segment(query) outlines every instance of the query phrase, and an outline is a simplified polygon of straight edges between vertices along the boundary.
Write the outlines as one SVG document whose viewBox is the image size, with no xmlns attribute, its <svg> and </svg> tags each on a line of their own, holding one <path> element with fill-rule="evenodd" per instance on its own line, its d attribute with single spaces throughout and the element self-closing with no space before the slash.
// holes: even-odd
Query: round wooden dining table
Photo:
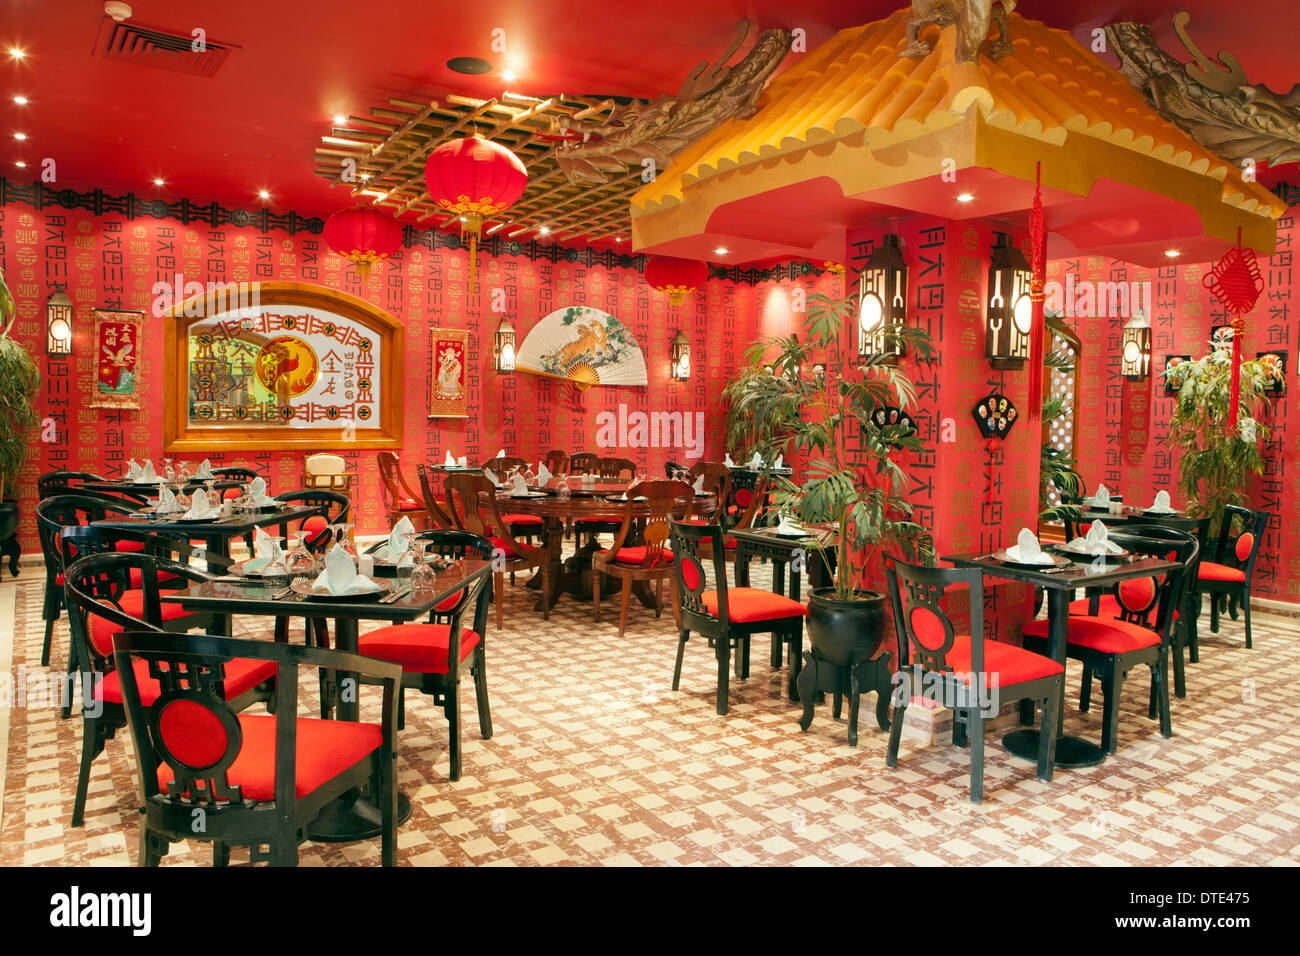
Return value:
<svg viewBox="0 0 1300 956">
<path fill-rule="evenodd" d="M 619 523 L 627 513 L 628 501 L 619 499 L 633 482 L 628 480 L 597 480 L 592 484 L 583 484 L 579 478 L 558 476 L 541 486 L 530 488 L 528 497 L 517 497 L 504 490 L 497 494 L 497 506 L 500 514 L 532 514 L 543 519 L 551 585 L 551 607 L 563 592 L 584 599 L 591 599 L 591 556 L 602 547 L 595 539 L 582 546 L 567 560 L 562 559 L 562 544 L 566 524 L 579 519 L 591 519 Z M 689 501 L 684 497 L 678 499 L 673 515 L 679 519 L 691 516 L 698 516 L 711 512 L 716 505 L 716 495 L 703 492 Z M 645 607 L 654 608 L 657 602 L 647 582 L 633 582 L 632 592 Z M 632 501 L 632 518 L 643 521 L 651 515 L 649 502 Z M 619 582 L 607 577 L 605 583 L 610 593 L 617 590 Z M 529 587 L 540 588 L 540 573 L 527 583 Z M 571 497 L 560 497 L 559 490 L 567 483 Z M 543 598 L 539 598 L 536 608 L 540 612 Z"/>
</svg>

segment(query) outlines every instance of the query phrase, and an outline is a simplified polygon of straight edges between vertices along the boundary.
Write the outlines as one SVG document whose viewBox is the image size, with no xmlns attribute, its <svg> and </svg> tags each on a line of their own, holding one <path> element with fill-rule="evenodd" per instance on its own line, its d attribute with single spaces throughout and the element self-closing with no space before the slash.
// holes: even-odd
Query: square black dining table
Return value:
<svg viewBox="0 0 1300 956">
<path fill-rule="evenodd" d="M 1178 567 L 1178 563 L 1160 558 L 1142 557 L 1099 564 L 1095 559 L 1081 555 L 1073 559 L 1071 568 L 1058 571 L 1040 570 L 1010 563 L 996 557 L 996 553 L 984 555 L 961 554 L 942 557 L 958 568 L 979 568 L 985 576 L 1025 582 L 1046 589 L 1049 625 L 1048 654 L 1064 667 L 1068 664 L 1066 659 L 1070 597 L 1076 589 L 1107 588 L 1127 579 L 1156 576 Z M 1066 685 L 1063 679 L 1059 693 L 1055 733 L 1057 737 L 1055 766 L 1064 768 L 1096 766 L 1104 761 L 1105 753 L 1099 745 L 1077 737 L 1062 734 Z M 1003 738 L 1003 744 L 1009 752 L 1026 760 L 1037 761 L 1040 730 L 1025 729 L 1011 732 Z"/>
<path fill-rule="evenodd" d="M 229 541 L 233 538 L 251 533 L 255 528 L 273 525 L 286 525 L 290 522 L 299 521 L 322 513 L 322 509 L 314 506 L 296 506 L 277 510 L 245 514 L 236 513 L 227 518 L 220 517 L 199 521 L 183 521 L 167 517 L 156 517 L 142 512 L 98 520 L 90 523 L 95 527 L 126 530 L 203 539 L 207 550 L 222 557 L 229 558 Z"/>
<path fill-rule="evenodd" d="M 356 653 L 358 645 L 358 621 L 367 620 L 396 623 L 412 622 L 430 614 L 440 604 L 491 571 L 491 562 L 479 559 L 459 559 L 439 570 L 434 590 L 422 592 L 410 591 L 393 603 L 380 603 L 379 597 L 322 599 L 282 593 L 287 589 L 263 583 L 257 579 L 235 580 L 225 577 L 193 584 L 185 590 L 160 593 L 161 601 L 180 604 L 187 611 L 223 616 L 242 614 L 286 618 L 295 617 L 332 619 L 335 649 Z M 351 842 L 380 835 L 381 814 L 368 795 L 354 789 L 327 807 L 307 831 L 310 838 L 322 842 Z M 359 698 L 341 694 L 336 713 L 341 720 L 359 720 Z M 411 811 L 409 798 L 399 793 L 399 824 L 409 818 Z M 377 565 L 375 577 L 383 577 L 393 570 Z M 356 674 L 339 673 L 337 680 L 356 679 Z"/>
</svg>

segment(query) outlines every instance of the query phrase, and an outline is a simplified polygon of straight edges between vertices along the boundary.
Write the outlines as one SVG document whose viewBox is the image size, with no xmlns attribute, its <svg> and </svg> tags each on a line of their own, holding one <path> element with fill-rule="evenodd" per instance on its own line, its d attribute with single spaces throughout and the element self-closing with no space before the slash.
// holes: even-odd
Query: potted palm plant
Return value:
<svg viewBox="0 0 1300 956">
<path fill-rule="evenodd" d="M 0 271 L 0 542 L 6 542 L 16 532 L 19 516 L 16 489 L 18 475 L 27 457 L 31 432 L 37 422 L 37 414 L 33 402 L 39 383 L 39 373 L 30 356 L 9 334 L 16 314 L 15 303 Z M 5 547 L 5 552 L 11 556 L 11 570 L 16 574 L 16 548 Z"/>
<path fill-rule="evenodd" d="M 1239 380 L 1238 426 L 1229 426 L 1231 368 L 1231 331 L 1212 340 L 1210 353 L 1194 361 L 1184 362 L 1166 370 L 1167 383 L 1179 391 L 1168 437 L 1181 450 L 1179 487 L 1187 498 L 1190 515 L 1211 515 L 1212 541 L 1228 504 L 1247 505 L 1246 487 L 1250 475 L 1261 474 L 1264 466 L 1259 444 L 1271 433 L 1257 418 L 1271 406 L 1265 391 L 1281 380 L 1281 369 L 1275 362 L 1250 360 L 1241 362 Z"/>
<path fill-rule="evenodd" d="M 819 657 L 832 664 L 855 665 L 872 658 L 884 637 L 885 596 L 858 586 L 859 569 L 874 569 L 882 548 L 890 548 L 909 561 L 933 561 L 933 545 L 928 532 L 912 521 L 906 476 L 894 458 L 901 449 L 921 449 L 921 442 L 902 421 L 877 424 L 875 412 L 896 407 L 902 413 L 916 405 L 915 385 L 889 354 L 863 357 L 860 367 L 846 366 L 845 329 L 855 328 L 856 297 L 836 299 L 817 293 L 809 297 L 803 342 L 795 335 L 758 342 L 748 353 L 749 368 L 734 380 L 733 408 L 736 417 L 762 423 L 766 435 L 758 451 L 803 458 L 802 481 L 774 478 L 776 505 L 806 526 L 832 526 L 839 536 L 833 566 L 821 551 L 831 585 L 811 591 L 808 626 L 811 640 Z M 928 359 L 934 351 L 930 335 L 917 327 L 895 326 L 882 333 L 885 353 L 900 346 L 910 348 L 919 359 Z M 809 374 L 812 361 L 828 362 L 827 374 Z M 769 354 L 770 374 L 763 369 L 764 357 L 774 346 L 779 353 L 774 361 Z"/>
</svg>

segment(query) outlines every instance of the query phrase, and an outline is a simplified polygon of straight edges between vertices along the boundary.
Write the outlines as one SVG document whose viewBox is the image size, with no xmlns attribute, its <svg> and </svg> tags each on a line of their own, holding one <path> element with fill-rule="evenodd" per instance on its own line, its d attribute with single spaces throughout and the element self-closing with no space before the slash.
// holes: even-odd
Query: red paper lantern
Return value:
<svg viewBox="0 0 1300 956">
<path fill-rule="evenodd" d="M 401 247 L 402 239 L 401 229 L 393 219 L 373 207 L 358 206 L 336 211 L 326 222 L 323 233 L 326 242 L 332 251 L 355 263 L 363 279 L 368 277 L 372 265 L 385 259 Z"/>
<path fill-rule="evenodd" d="M 705 262 L 662 256 L 648 257 L 645 267 L 645 280 L 651 287 L 669 296 L 670 302 L 673 306 L 680 306 L 686 296 L 703 287 L 707 279 L 708 268 Z"/>
<path fill-rule="evenodd" d="M 470 136 L 442 144 L 430 153 L 425 166 L 425 181 L 429 197 L 442 208 L 465 219 L 461 233 L 470 237 L 471 283 L 476 269 L 476 244 L 484 219 L 497 216 L 521 197 L 527 186 L 527 173 L 523 164 L 514 153 L 494 142 Z"/>
</svg>

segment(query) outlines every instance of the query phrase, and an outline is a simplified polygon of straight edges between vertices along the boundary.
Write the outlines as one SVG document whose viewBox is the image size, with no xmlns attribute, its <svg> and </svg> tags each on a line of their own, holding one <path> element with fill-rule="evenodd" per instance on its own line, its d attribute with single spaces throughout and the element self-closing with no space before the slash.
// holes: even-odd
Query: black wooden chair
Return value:
<svg viewBox="0 0 1300 956">
<path fill-rule="evenodd" d="M 970 749 L 970 796 L 972 803 L 982 803 L 985 721 L 997 716 L 1000 704 L 1020 700 L 1041 701 L 1043 708 L 1037 774 L 1040 780 L 1051 781 L 1054 768 L 1057 705 L 1065 668 L 1050 658 L 1004 642 L 985 640 L 983 612 L 983 574 L 977 569 L 940 569 L 919 567 L 886 555 L 886 572 L 898 643 L 899 669 L 895 676 L 894 709 L 886 761 L 888 768 L 896 767 L 906 708 L 913 696 L 936 697 L 954 712 L 954 739 L 966 739 Z M 947 589 L 965 585 L 969 590 L 970 624 L 968 633 L 962 633 L 942 605 Z M 958 724 L 965 729 L 959 736 Z"/>
<path fill-rule="evenodd" d="M 1195 554 L 1185 566 L 1182 597 L 1174 611 L 1170 647 L 1174 678 L 1173 684 L 1175 696 L 1186 698 L 1184 648 L 1188 646 L 1194 618 L 1192 610 L 1191 589 L 1207 539 L 1210 518 L 1206 516 L 1198 519 L 1161 517 L 1158 524 L 1127 523 L 1116 529 L 1125 534 L 1174 542 L 1184 542 L 1190 538 L 1196 543 Z M 1119 601 L 1113 589 L 1089 589 L 1087 598 L 1070 602 L 1069 613 L 1073 615 L 1118 618 L 1123 617 Z M 1086 684 L 1089 677 L 1089 669 L 1085 667 L 1084 676 Z"/>
<path fill-rule="evenodd" d="M 1200 560 L 1196 579 L 1191 584 L 1193 613 L 1190 620 L 1189 659 L 1193 664 L 1199 661 L 1197 623 L 1205 595 L 1210 597 L 1210 627 L 1213 634 L 1218 632 L 1220 603 L 1226 596 L 1230 615 L 1235 619 L 1238 605 L 1243 615 L 1246 648 L 1253 648 L 1250 606 L 1250 595 L 1254 567 L 1268 522 L 1268 513 L 1233 505 L 1226 505 L 1214 553 L 1215 561 Z M 1239 534 L 1235 531 L 1237 524 L 1243 528 Z"/>
<path fill-rule="evenodd" d="M 46 575 L 42 612 L 45 628 L 40 665 L 49 666 L 54 628 L 63 607 L 63 565 L 59 547 L 59 536 L 64 527 L 82 525 L 111 516 L 124 516 L 138 511 L 140 506 L 118 499 L 110 500 L 103 496 L 80 493 L 59 495 L 39 501 L 36 507 L 36 518 L 38 535 L 41 545 Z M 74 669 L 75 663 L 70 659 L 68 663 L 69 674 Z"/>
<path fill-rule="evenodd" d="M 141 553 L 89 553 L 73 562 L 65 571 L 65 593 L 81 679 L 83 727 L 82 753 L 71 825 L 82 826 L 92 761 L 125 722 L 120 674 L 114 669 L 113 642 L 125 630 L 153 630 L 183 644 L 180 634 L 194 627 L 213 628 L 216 619 L 214 615 L 188 613 L 178 603 L 163 603 L 159 596 L 170 586 L 205 580 L 210 576 L 181 562 Z M 224 688 L 238 710 L 256 701 L 270 699 L 275 667 L 252 661 L 228 668 Z M 130 588 L 133 570 L 141 572 L 141 589 Z M 151 683 L 142 690 L 149 697 L 158 691 Z"/>
<path fill-rule="evenodd" d="M 678 691 L 686 644 L 692 631 L 702 634 L 716 654 L 718 672 L 717 713 L 724 715 L 728 712 L 729 678 L 731 651 L 735 647 L 737 678 L 748 678 L 750 642 L 754 633 L 771 633 L 773 645 L 773 660 L 779 660 L 780 643 L 789 645 L 790 672 L 788 685 L 790 700 L 797 700 L 796 684 L 802 657 L 802 637 L 806 608 L 802 603 L 761 589 L 728 587 L 722 527 L 715 525 L 695 525 L 674 521 L 669 524 L 680 611 L 679 639 L 672 688 Z M 712 570 L 712 588 L 706 570 L 706 561 Z"/>
<path fill-rule="evenodd" d="M 39 476 L 37 480 L 38 500 L 42 501 L 48 498 L 63 494 L 74 493 L 86 482 L 102 482 L 107 479 L 93 473 L 61 470 L 46 473 Z"/>
<path fill-rule="evenodd" d="M 212 473 L 220 479 L 244 482 L 250 482 L 258 477 L 258 472 L 254 468 L 243 466 L 223 466 L 210 469 Z"/>
<path fill-rule="evenodd" d="M 319 513 L 298 521 L 294 531 L 306 535 L 305 544 L 311 551 L 320 552 L 333 542 L 328 529 L 330 525 L 347 521 L 350 513 L 350 500 L 346 494 L 323 489 L 302 489 L 273 496 L 275 500 L 297 507 L 313 507 L 319 509 Z M 290 532 L 289 522 L 284 522 L 279 527 L 281 537 L 287 537 Z"/>
<path fill-rule="evenodd" d="M 1102 749 L 1109 754 L 1117 751 L 1120 700 L 1126 674 L 1139 665 L 1148 665 L 1151 675 L 1148 714 L 1158 718 L 1162 737 L 1172 737 L 1168 681 L 1168 659 L 1174 616 L 1184 597 L 1186 563 L 1195 560 L 1199 544 L 1188 534 L 1180 541 L 1115 532 L 1109 538 L 1130 553 L 1159 558 L 1173 557 L 1181 566 L 1163 575 L 1121 581 L 1113 591 L 1120 617 L 1071 615 L 1068 623 L 1066 656 L 1084 663 L 1084 678 L 1081 685 L 1080 710 L 1088 710 L 1093 674 L 1100 677 L 1103 689 Z M 1024 628 L 1024 647 L 1041 653 L 1047 650 L 1049 621 L 1035 621 Z"/>
<path fill-rule="evenodd" d="M 460 678 L 466 663 L 474 681 L 480 732 L 484 740 L 492 738 L 492 728 L 486 676 L 485 647 L 488 591 L 483 577 L 435 607 L 427 623 L 385 626 L 363 634 L 358 638 L 358 651 L 370 657 L 398 664 L 402 668 L 398 696 L 398 728 L 404 727 L 404 690 L 411 687 L 433 697 L 435 705 L 443 708 L 448 724 L 451 781 L 460 780 L 462 770 L 461 721 L 459 699 Z M 417 538 L 430 543 L 432 552 L 446 558 L 492 560 L 494 546 L 487 537 L 466 531 L 437 529 L 420 533 Z"/>
<path fill-rule="evenodd" d="M 115 659 L 139 773 L 139 866 L 157 866 L 173 842 L 196 839 L 213 843 L 213 865 L 226 866 L 231 846 L 249 845 L 251 860 L 279 866 L 297 866 L 298 848 L 311 824 L 327 805 L 354 788 L 370 787 L 381 816 L 381 862 L 386 866 L 396 865 L 397 796 L 394 742 L 395 738 L 397 666 L 350 653 L 251 640 L 195 635 L 182 641 L 145 630 L 133 630 L 117 636 Z M 380 724 L 298 717 L 300 666 L 358 673 L 384 686 Z M 235 669 L 249 667 L 274 675 L 273 716 L 240 714 L 231 693 Z"/>
</svg>

